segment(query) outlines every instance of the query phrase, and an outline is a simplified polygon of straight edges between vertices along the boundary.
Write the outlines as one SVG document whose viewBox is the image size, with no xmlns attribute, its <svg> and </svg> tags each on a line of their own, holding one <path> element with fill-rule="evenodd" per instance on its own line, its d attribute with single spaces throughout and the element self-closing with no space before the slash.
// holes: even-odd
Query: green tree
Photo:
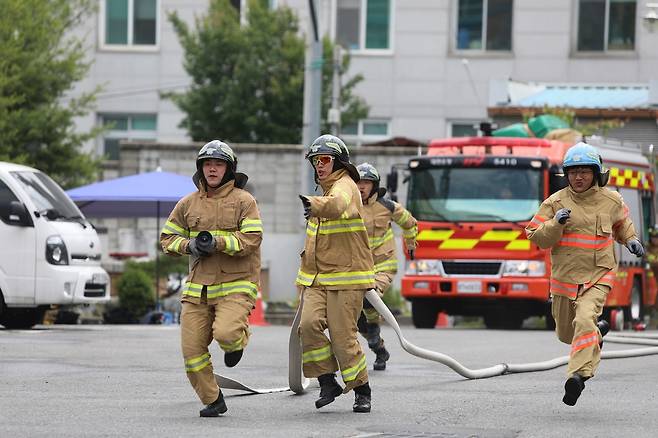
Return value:
<svg viewBox="0 0 658 438">
<path fill-rule="evenodd" d="M 68 94 L 76 82 L 84 78 L 91 64 L 86 59 L 82 40 L 72 36 L 71 30 L 93 12 L 95 3 L 91 0 L 1 0 L 0 8 L 0 159 L 34 166 L 49 174 L 65 187 L 72 187 L 94 180 L 100 163 L 81 151 L 82 144 L 98 134 L 98 128 L 82 134 L 75 131 L 74 118 L 85 115 L 92 109 L 98 89 L 73 98 Z"/>
<path fill-rule="evenodd" d="M 263 0 L 249 0 L 246 23 L 241 25 L 237 11 L 228 0 L 211 0 L 207 15 L 196 18 L 193 30 L 173 12 L 168 15 L 185 53 L 184 66 L 192 80 L 190 88 L 184 93 L 163 93 L 163 97 L 170 98 L 186 114 L 180 125 L 196 141 L 218 138 L 234 142 L 278 143 L 299 143 L 301 139 L 305 50 L 305 41 L 300 32 L 298 18 L 289 7 L 282 6 L 271 10 Z M 352 89 L 361 79 L 357 77 L 346 81 L 343 92 L 343 108 L 347 109 L 346 122 L 352 121 L 351 117 L 362 115 L 365 105 L 353 95 Z M 323 97 L 324 117 L 330 100 L 331 81 L 326 78 L 332 67 L 325 62 L 323 70 L 325 76 Z M 347 57 L 343 62 L 345 69 L 350 64 Z"/>
</svg>

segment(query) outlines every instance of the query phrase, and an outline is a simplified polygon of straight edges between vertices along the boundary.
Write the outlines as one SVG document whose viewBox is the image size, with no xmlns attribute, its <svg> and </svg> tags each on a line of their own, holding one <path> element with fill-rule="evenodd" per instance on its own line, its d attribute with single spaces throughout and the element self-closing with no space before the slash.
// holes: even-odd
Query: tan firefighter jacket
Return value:
<svg viewBox="0 0 658 438">
<path fill-rule="evenodd" d="M 182 295 L 182 300 L 199 304 L 203 285 L 207 286 L 207 300 L 210 305 L 220 297 L 235 293 L 243 293 L 256 300 L 259 285 L 260 271 L 260 248 L 263 230 L 259 212 L 255 199 L 245 190 L 235 187 L 235 180 L 231 180 L 219 188 L 218 192 L 212 197 L 208 197 L 204 187 L 201 183 L 199 191 L 189 194 L 179 201 L 170 215 L 161 232 L 160 241 L 165 254 L 177 256 L 189 254 L 188 246 L 190 239 L 196 237 L 202 231 L 209 231 L 215 238 L 215 253 L 207 257 L 195 258 L 190 256 L 190 273 Z"/>
<path fill-rule="evenodd" d="M 577 193 L 567 187 L 555 193 L 545 200 L 526 228 L 526 233 L 529 239 L 541 248 L 551 248 L 551 271 L 550 290 L 551 294 L 565 296 L 573 299 L 577 297 L 579 285 L 583 285 L 585 289 L 596 283 L 606 284 L 611 287 L 616 275 L 617 262 L 614 250 L 614 240 L 625 245 L 627 241 L 636 237 L 634 226 L 629 217 L 628 209 L 619 193 L 595 185 L 583 193 Z M 570 217 L 564 225 L 558 223 L 554 216 L 556 212 L 564 207 L 571 210 Z"/>
<path fill-rule="evenodd" d="M 307 222 L 305 247 L 301 255 L 301 266 L 298 272 L 296 283 L 303 286 L 323 286 L 330 290 L 344 290 L 367 289 L 374 287 L 374 273 L 373 260 L 368 241 L 368 237 L 363 218 L 363 207 L 357 186 L 344 168 L 330 174 L 328 179 L 320 183 L 324 192 L 324 196 L 310 196 L 312 217 Z"/>
<path fill-rule="evenodd" d="M 379 193 L 374 193 L 366 202 L 363 209 L 363 216 L 375 265 L 375 272 L 397 272 L 397 260 L 395 254 L 396 249 L 391 222 L 391 219 L 402 228 L 406 247 L 410 249 L 416 249 L 417 224 L 416 219 L 404 208 L 396 202 L 379 196 Z"/>
</svg>

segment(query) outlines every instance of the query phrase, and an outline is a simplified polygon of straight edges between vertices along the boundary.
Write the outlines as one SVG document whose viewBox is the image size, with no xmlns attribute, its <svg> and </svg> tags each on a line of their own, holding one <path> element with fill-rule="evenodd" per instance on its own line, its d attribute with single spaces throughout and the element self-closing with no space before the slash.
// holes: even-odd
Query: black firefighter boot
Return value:
<svg viewBox="0 0 658 438">
<path fill-rule="evenodd" d="M 600 332 L 602 339 L 609 331 L 610 327 L 609 323 L 605 320 L 601 320 L 597 322 L 597 326 Z M 604 347 L 603 346 L 603 338 L 599 344 L 600 348 Z"/>
<path fill-rule="evenodd" d="M 221 414 L 227 413 L 227 407 L 224 400 L 223 395 L 220 391 L 217 399 L 213 402 L 208 405 L 204 408 L 199 411 L 200 417 L 217 417 Z"/>
<path fill-rule="evenodd" d="M 565 383 L 565 394 L 563 397 L 563 401 L 566 405 L 573 406 L 575 405 L 585 386 L 585 380 L 588 379 L 583 377 L 578 374 L 574 374 L 570 377 L 569 377 Z"/>
<path fill-rule="evenodd" d="M 390 354 L 387 350 L 384 345 L 383 338 L 380 343 L 379 347 L 372 350 L 376 354 L 376 358 L 373 364 L 373 370 L 386 370 L 386 361 L 390 358 Z"/>
<path fill-rule="evenodd" d="M 325 374 L 318 377 L 318 380 L 320 384 L 320 397 L 315 401 L 316 410 L 331 403 L 335 400 L 335 398 L 342 394 L 343 390 L 341 386 L 336 382 L 335 374 L 331 373 L 329 374 Z"/>
<path fill-rule="evenodd" d="M 381 341 L 380 334 L 380 327 L 378 323 L 369 323 L 369 321 L 366 325 L 366 332 L 365 336 L 367 340 L 369 348 L 373 351 L 380 346 Z"/>
<path fill-rule="evenodd" d="M 240 361 L 243 354 L 243 349 L 242 349 L 231 352 L 226 352 L 224 356 L 224 361 L 226 366 L 228 367 L 232 367 L 236 366 L 239 361 Z"/>
<path fill-rule="evenodd" d="M 371 410 L 371 389 L 368 382 L 360 386 L 354 388 L 355 396 L 355 401 L 353 407 L 353 412 L 360 413 L 369 413 Z"/>
</svg>

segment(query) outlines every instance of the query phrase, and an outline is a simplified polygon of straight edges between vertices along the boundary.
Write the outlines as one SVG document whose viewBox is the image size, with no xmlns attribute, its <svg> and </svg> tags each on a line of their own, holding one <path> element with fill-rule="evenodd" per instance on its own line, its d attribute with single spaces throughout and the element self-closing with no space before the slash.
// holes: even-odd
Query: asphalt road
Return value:
<svg viewBox="0 0 658 438">
<path fill-rule="evenodd" d="M 305 395 L 294 395 L 290 392 L 244 396 L 234 391 L 226 391 L 229 412 L 222 418 L 198 418 L 199 403 L 184 374 L 177 326 L 43 326 L 31 331 L 0 330 L 0 437 L 99 437 L 103 436 L 180 437 L 441 437 L 658 437 L 658 405 L 657 388 L 658 356 L 603 361 L 595 379 L 590 380 L 576 407 L 568 407 L 561 402 L 566 367 L 549 371 L 511 375 L 468 381 L 443 365 L 413 357 L 402 350 L 389 327 L 382 329 L 392 355 L 387 371 L 370 373 L 373 392 L 373 411 L 369 414 L 352 414 L 353 393 L 339 397 L 334 403 L 318 411 L 313 407 L 318 389 L 314 387 Z M 500 363 L 520 363 L 541 361 L 568 354 L 569 346 L 560 344 L 551 332 L 530 330 L 518 331 L 493 331 L 470 329 L 417 330 L 405 325 L 404 334 L 414 344 L 453 356 L 469 368 L 481 368 Z M 215 371 L 256 387 L 287 387 L 287 354 L 288 326 L 254 327 L 250 345 L 237 368 L 224 369 L 221 352 L 213 345 Z M 606 344 L 605 349 L 637 348 L 616 344 Z M 370 369 L 374 355 L 368 355 Z"/>
</svg>

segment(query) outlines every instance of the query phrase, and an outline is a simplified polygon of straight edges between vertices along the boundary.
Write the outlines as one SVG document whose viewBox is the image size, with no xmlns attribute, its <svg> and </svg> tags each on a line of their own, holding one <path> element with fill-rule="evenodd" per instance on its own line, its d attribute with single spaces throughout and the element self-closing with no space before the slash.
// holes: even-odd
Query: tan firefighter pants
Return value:
<svg viewBox="0 0 658 438">
<path fill-rule="evenodd" d="M 299 333 L 301 338 L 303 354 L 302 358 L 304 376 L 312 378 L 337 371 L 340 367 L 342 378 L 345 384 L 345 393 L 354 388 L 368 382 L 366 358 L 357 339 L 357 320 L 362 308 L 365 290 L 331 291 L 320 286 L 304 287 L 303 294 L 303 305 Z M 330 340 L 323 332 L 328 329 Z"/>
<path fill-rule="evenodd" d="M 395 274 L 391 272 L 377 272 L 375 275 L 375 281 L 376 289 L 381 299 L 382 298 L 390 286 L 394 278 Z M 380 323 L 380 316 L 378 312 L 371 306 L 367 300 L 364 300 L 363 312 L 365 316 L 368 323 Z"/>
<path fill-rule="evenodd" d="M 580 290 L 576 299 L 572 300 L 566 297 L 554 295 L 552 303 L 552 314 L 556 322 L 556 333 L 559 340 L 572 346 L 567 371 L 568 376 L 577 373 L 584 377 L 592 377 L 600 362 L 601 351 L 599 343 L 601 339 L 600 332 L 596 324 L 602 312 L 606 297 L 610 289 L 607 285 L 596 284 L 586 290 Z"/>
<path fill-rule="evenodd" d="M 180 321 L 181 325 L 181 339 L 182 349 L 187 375 L 190 382 L 203 404 L 209 404 L 216 400 L 219 394 L 219 388 L 214 378 L 213 367 L 208 348 L 213 339 L 217 341 L 221 349 L 228 352 L 244 349 L 248 342 L 250 334 L 248 323 L 248 317 L 253 307 L 253 300 L 245 294 L 233 294 L 220 298 L 213 304 L 207 304 L 203 292 L 201 303 L 197 304 L 183 302 Z"/>
</svg>

